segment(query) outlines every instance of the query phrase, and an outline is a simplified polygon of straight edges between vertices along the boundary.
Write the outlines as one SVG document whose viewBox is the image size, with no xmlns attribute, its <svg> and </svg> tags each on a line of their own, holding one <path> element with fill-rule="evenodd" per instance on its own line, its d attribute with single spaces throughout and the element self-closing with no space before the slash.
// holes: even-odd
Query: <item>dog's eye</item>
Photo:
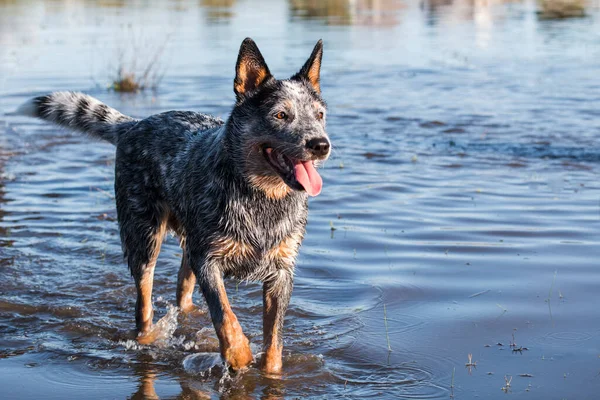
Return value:
<svg viewBox="0 0 600 400">
<path fill-rule="evenodd" d="M 287 114 L 284 112 L 281 111 L 275 114 L 275 118 L 280 119 L 280 120 L 287 119 Z"/>
<path fill-rule="evenodd" d="M 318 115 L 318 119 L 321 120 L 324 118 L 324 114 L 323 112 L 319 112 Z"/>
</svg>

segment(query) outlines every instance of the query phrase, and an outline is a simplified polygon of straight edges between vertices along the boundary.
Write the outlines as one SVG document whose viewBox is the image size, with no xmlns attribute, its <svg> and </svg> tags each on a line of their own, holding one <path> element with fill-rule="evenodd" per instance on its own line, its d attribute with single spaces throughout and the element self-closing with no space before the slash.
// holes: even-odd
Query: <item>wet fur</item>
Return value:
<svg viewBox="0 0 600 400">
<path fill-rule="evenodd" d="M 275 358 L 273 372 L 280 368 L 283 317 L 292 292 L 295 260 L 305 232 L 308 210 L 306 192 L 292 189 L 266 164 L 260 146 L 267 142 L 277 149 L 298 158 L 306 156 L 304 143 L 314 137 L 326 137 L 324 121 L 313 116 L 327 107 L 321 97 L 318 77 L 322 48 L 320 42 L 302 70 L 288 80 L 277 80 L 272 77 L 253 41 L 247 39 L 240 48 L 234 84 L 236 103 L 227 121 L 208 115 L 192 112 L 171 111 L 138 120 L 128 117 L 82 93 L 60 92 L 35 98 L 21 108 L 22 113 L 42 118 L 72 129 L 81 131 L 116 145 L 115 190 L 121 241 L 130 271 L 138 286 L 137 323 L 142 334 L 152 322 L 151 305 L 148 311 L 154 265 L 165 234 L 169 229 L 180 237 L 185 254 L 180 277 L 185 274 L 185 261 L 192 270 L 206 300 L 218 335 L 229 335 L 223 326 L 232 323 L 222 283 L 222 276 L 263 282 L 265 302 L 265 347 L 268 357 Z M 278 109 L 284 109 L 292 117 L 285 126 L 271 116 Z M 236 360 L 226 360 L 235 367 Z M 221 342 L 223 356 L 227 359 L 223 346 Z"/>
</svg>

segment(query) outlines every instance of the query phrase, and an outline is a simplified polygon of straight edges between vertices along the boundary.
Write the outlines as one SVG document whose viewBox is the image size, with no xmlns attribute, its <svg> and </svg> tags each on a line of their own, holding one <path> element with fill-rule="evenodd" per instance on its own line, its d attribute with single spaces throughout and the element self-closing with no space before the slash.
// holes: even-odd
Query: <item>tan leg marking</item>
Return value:
<svg viewBox="0 0 600 400">
<path fill-rule="evenodd" d="M 188 262 L 185 248 L 183 248 L 183 253 L 181 266 L 178 273 L 177 290 L 177 305 L 182 312 L 187 313 L 194 309 L 194 305 L 192 300 L 193 294 L 196 284 L 196 278 Z"/>
<path fill-rule="evenodd" d="M 268 251 L 267 257 L 271 263 L 277 266 L 279 276 L 272 282 L 266 281 L 263 285 L 263 345 L 264 353 L 261 366 L 263 371 L 270 374 L 281 374 L 283 342 L 281 337 L 284 315 L 289 303 L 293 281 L 293 268 L 303 236 L 303 232 L 296 232 L 286 238 Z"/>
<path fill-rule="evenodd" d="M 248 340 L 244 334 L 238 321 L 231 308 L 220 272 L 219 275 L 214 277 L 215 281 L 214 289 L 219 293 L 214 297 L 217 297 L 222 315 L 222 321 L 213 321 L 218 338 L 219 338 L 221 354 L 225 361 L 235 370 L 243 368 L 250 364 L 253 359 Z M 225 236 L 215 239 L 211 244 L 211 248 L 209 258 L 213 259 L 225 264 L 245 259 L 252 259 L 255 255 L 255 249 L 250 245 L 246 243 L 237 241 L 231 238 Z"/>
<path fill-rule="evenodd" d="M 153 318 L 153 308 L 151 299 L 153 287 L 153 280 L 154 268 L 147 265 L 137 288 L 138 304 L 137 310 L 138 318 L 138 331 L 140 335 L 143 335 L 151 329 Z"/>
<path fill-rule="evenodd" d="M 268 295 L 264 297 L 263 331 L 264 341 L 264 353 L 261 367 L 264 372 L 272 374 L 277 374 L 281 372 L 282 366 L 282 342 L 278 336 L 279 332 L 276 308 L 276 299 Z"/>
<path fill-rule="evenodd" d="M 228 301 L 226 292 L 223 284 L 221 281 L 219 288 L 222 309 L 223 311 L 223 322 L 219 325 L 215 324 L 216 332 L 219 339 L 221 355 L 234 370 L 239 370 L 249 365 L 253 359 L 248 339 L 244 334 L 235 314 L 234 314 Z"/>
<path fill-rule="evenodd" d="M 166 221 L 164 221 L 157 231 L 153 240 L 154 247 L 148 262 L 143 268 L 143 272 L 141 278 L 136 283 L 137 292 L 136 313 L 136 317 L 138 334 L 137 339 L 140 344 L 148 344 L 153 342 L 156 338 L 156 334 L 152 332 L 153 313 L 152 296 L 154 270 L 158 256 L 166 230 Z"/>
</svg>

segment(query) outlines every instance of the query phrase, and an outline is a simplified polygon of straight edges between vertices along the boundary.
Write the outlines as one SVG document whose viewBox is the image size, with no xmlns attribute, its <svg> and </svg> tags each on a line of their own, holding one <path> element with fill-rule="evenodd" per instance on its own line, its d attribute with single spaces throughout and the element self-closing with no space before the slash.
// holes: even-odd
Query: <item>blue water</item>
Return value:
<svg viewBox="0 0 600 400">
<path fill-rule="evenodd" d="M 95 2 L 72 1 L 0 2 L 0 384 L 4 398 L 328 398 L 524 398 L 595 398 L 600 388 L 600 321 L 596 305 L 600 276 L 600 186 L 599 182 L 600 14 L 592 4 L 584 18 L 542 19 L 534 2 L 265 1 L 133 2 L 111 0 Z M 323 170 L 324 193 L 311 200 L 308 232 L 299 258 L 294 292 L 285 327 L 284 376 L 280 379 L 265 377 L 255 368 L 236 376 L 223 372 L 213 358 L 218 345 L 201 297 L 194 298 L 200 310 L 189 318 L 177 318 L 172 312 L 180 251 L 173 237 L 163 246 L 155 282 L 156 317 L 163 317 L 165 339 L 149 347 L 133 343 L 135 289 L 121 255 L 113 196 L 114 148 L 11 112 L 31 96 L 58 90 L 83 91 L 136 118 L 172 109 L 197 110 L 226 118 L 234 101 L 232 82 L 238 46 L 246 35 L 255 39 L 275 76 L 287 77 L 299 69 L 320 37 L 325 41 L 321 88 L 329 106 L 328 129 L 335 151 Z M 230 282 L 228 290 L 236 312 L 257 353 L 261 342 L 261 287 Z M 121 95 L 108 89 L 120 66 L 139 75 L 156 55 L 156 90 Z M 469 353 L 477 367 L 466 368 Z"/>
</svg>

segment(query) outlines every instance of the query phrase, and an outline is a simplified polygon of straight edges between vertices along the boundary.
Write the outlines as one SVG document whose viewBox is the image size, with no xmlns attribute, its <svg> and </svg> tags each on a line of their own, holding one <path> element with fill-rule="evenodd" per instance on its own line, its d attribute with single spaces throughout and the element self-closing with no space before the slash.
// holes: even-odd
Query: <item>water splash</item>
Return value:
<svg viewBox="0 0 600 400">
<path fill-rule="evenodd" d="M 220 354 L 215 352 L 216 353 L 201 353 L 191 354 L 184 358 L 182 362 L 182 365 L 186 373 L 190 374 L 199 375 L 203 377 L 210 376 L 214 367 L 222 367 L 223 363 Z"/>
<path fill-rule="evenodd" d="M 177 319 L 179 308 L 171 304 L 167 304 L 167 311 L 166 315 L 161 318 L 155 325 L 153 329 L 156 333 L 156 340 L 155 345 L 162 348 L 166 347 L 170 347 L 175 343 L 172 343 L 173 339 L 173 335 L 178 326 Z"/>
<path fill-rule="evenodd" d="M 162 349 L 167 348 L 184 346 L 183 347 L 193 348 L 193 344 L 185 343 L 185 337 L 174 337 L 173 335 L 178 325 L 177 320 L 178 312 L 179 312 L 177 307 L 171 304 L 167 304 L 167 312 L 153 327 L 150 333 L 155 336 L 155 341 L 150 345 L 145 345 L 139 344 L 136 340 L 130 339 L 123 341 L 118 341 L 117 344 L 124 347 L 127 351 L 137 351 L 154 347 Z"/>
</svg>

